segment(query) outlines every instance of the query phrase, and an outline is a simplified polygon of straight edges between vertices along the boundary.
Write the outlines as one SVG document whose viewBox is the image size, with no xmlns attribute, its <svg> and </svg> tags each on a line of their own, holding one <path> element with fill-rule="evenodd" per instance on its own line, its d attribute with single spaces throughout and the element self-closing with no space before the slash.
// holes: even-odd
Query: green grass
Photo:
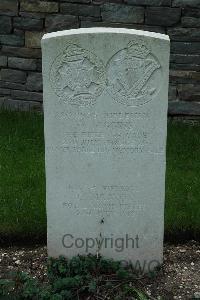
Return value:
<svg viewBox="0 0 200 300">
<path fill-rule="evenodd" d="M 1 203 L 0 208 L 0 243 L 21 241 L 22 242 L 45 241 L 46 231 L 45 196 L 44 146 L 43 129 L 43 116 L 36 113 L 0 112 L 0 199 Z M 193 125 L 179 122 L 170 122 L 168 126 L 167 161 L 166 188 L 165 230 L 166 240 L 200 238 L 200 124 Z"/>
<path fill-rule="evenodd" d="M 168 126 L 167 153 L 166 191 L 165 223 L 165 232 L 168 239 L 184 238 L 189 239 L 200 239 L 200 122 L 195 125 L 178 122 L 170 122 Z"/>
<path fill-rule="evenodd" d="M 43 125 L 43 118 L 40 114 L 2 112 L 0 115 L 0 197 L 1 201 L 0 210 L 0 239 L 3 243 L 5 238 L 7 240 L 12 240 L 24 239 L 32 241 L 32 239 L 38 240 L 46 235 L 45 195 L 44 150 Z"/>
</svg>

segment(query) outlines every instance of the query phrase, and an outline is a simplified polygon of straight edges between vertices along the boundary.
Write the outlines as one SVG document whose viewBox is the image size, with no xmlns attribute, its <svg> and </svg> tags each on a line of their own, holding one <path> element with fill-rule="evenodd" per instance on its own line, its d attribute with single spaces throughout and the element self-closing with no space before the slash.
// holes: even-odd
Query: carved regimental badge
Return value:
<svg viewBox="0 0 200 300">
<path fill-rule="evenodd" d="M 108 91 L 115 100 L 122 104 L 129 106 L 137 106 L 142 105 L 152 100 L 155 95 L 159 90 L 161 78 L 161 66 L 157 59 L 153 56 L 149 48 L 141 41 L 132 41 L 128 43 L 126 48 L 121 50 L 112 56 L 107 65 Z"/>
<path fill-rule="evenodd" d="M 66 48 L 54 61 L 51 67 L 50 76 L 50 81 L 53 88 L 56 94 L 64 101 L 69 103 L 73 105 L 77 105 L 82 106 L 91 105 L 95 103 L 96 99 L 102 92 L 104 88 L 106 80 L 106 73 L 105 68 L 101 60 L 97 58 L 94 54 L 74 44 L 69 44 Z"/>
<path fill-rule="evenodd" d="M 151 52 L 149 48 L 140 41 L 132 41 L 128 43 L 127 47 L 114 54 L 108 62 L 106 67 L 97 56 L 75 44 L 69 44 L 66 48 L 54 61 L 51 67 L 50 76 L 50 80 L 52 87 L 57 95 L 64 101 L 73 105 L 83 106 L 92 105 L 96 102 L 96 98 L 100 96 L 107 83 L 107 90 L 115 100 L 124 105 L 131 106 L 139 106 L 151 101 L 159 89 L 162 76 L 161 71 L 161 65 Z"/>
</svg>

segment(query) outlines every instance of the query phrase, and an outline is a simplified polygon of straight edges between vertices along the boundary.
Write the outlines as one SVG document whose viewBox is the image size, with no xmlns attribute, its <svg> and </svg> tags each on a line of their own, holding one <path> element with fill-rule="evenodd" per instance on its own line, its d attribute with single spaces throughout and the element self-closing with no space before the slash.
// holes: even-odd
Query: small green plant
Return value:
<svg viewBox="0 0 200 300">
<path fill-rule="evenodd" d="M 133 287 L 128 285 L 125 285 L 124 288 L 124 295 L 128 296 L 132 296 L 137 297 L 133 299 L 144 300 L 148 300 L 147 296 L 144 293 Z"/>
<path fill-rule="evenodd" d="M 90 299 L 99 299 L 95 296 L 101 295 L 105 299 L 129 299 L 148 300 L 144 293 L 139 290 L 136 275 L 133 274 L 130 269 L 124 267 L 118 262 L 91 255 L 86 256 L 77 256 L 70 259 L 65 259 L 62 255 L 59 259 L 49 258 L 47 263 L 48 275 L 48 282 L 42 283 L 23 272 L 18 272 L 12 273 L 8 279 L 0 279 L 0 299 L 25 300 L 67 300 L 86 299 L 90 296 Z"/>
</svg>

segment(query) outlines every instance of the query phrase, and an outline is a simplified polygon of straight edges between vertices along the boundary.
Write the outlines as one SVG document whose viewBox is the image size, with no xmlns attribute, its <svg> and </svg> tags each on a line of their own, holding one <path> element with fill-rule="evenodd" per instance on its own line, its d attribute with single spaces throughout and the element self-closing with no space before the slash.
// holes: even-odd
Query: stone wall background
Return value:
<svg viewBox="0 0 200 300">
<path fill-rule="evenodd" d="M 170 72 L 169 103 L 169 115 L 187 115 L 200 116 L 200 0 L 113 0 L 108 1 L 98 0 L 56 0 L 52 1 L 34 0 L 0 0 L 0 105 L 10 109 L 29 110 L 42 110 L 42 90 L 41 57 L 40 41 L 43 34 L 47 32 L 83 27 L 96 27 L 100 26 L 133 28 L 169 34 L 171 41 Z"/>
</svg>

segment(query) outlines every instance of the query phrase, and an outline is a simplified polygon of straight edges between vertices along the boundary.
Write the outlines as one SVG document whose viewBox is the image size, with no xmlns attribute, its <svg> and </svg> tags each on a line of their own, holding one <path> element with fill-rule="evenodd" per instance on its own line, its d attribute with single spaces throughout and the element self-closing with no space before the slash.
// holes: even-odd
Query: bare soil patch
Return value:
<svg viewBox="0 0 200 300">
<path fill-rule="evenodd" d="M 149 297 L 149 299 L 159 299 L 159 297 L 166 300 L 177 299 L 200 299 L 200 242 L 191 241 L 186 244 L 172 245 L 165 245 L 164 252 L 164 263 L 162 268 L 154 278 L 145 278 L 140 281 L 142 288 Z M 18 247 L 0 248 L 0 278 L 6 278 L 9 272 L 18 270 L 26 272 L 32 276 L 37 278 L 42 282 L 47 282 L 47 270 L 46 266 L 47 258 L 47 254 L 46 247 L 36 246 L 30 248 Z"/>
</svg>

